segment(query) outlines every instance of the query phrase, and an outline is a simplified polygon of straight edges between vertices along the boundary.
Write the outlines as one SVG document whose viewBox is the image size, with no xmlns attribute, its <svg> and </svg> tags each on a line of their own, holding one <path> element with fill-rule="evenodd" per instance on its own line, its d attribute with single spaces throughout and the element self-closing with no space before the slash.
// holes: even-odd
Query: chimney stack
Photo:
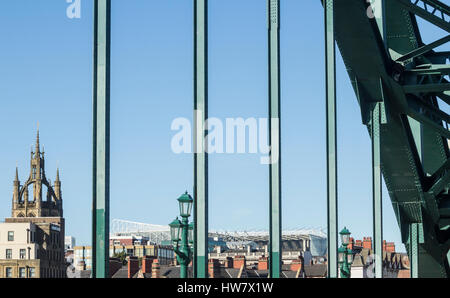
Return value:
<svg viewBox="0 0 450 298">
<path fill-rule="evenodd" d="M 363 240 L 363 248 L 366 249 L 372 249 L 372 237 L 364 237 Z"/>
<path fill-rule="evenodd" d="M 142 273 L 147 274 L 153 273 L 152 272 L 152 266 L 154 259 L 154 258 L 148 256 L 144 256 L 142 260 Z"/>
<path fill-rule="evenodd" d="M 234 262 L 233 263 L 233 258 L 231 257 L 227 257 L 226 260 L 226 268 L 234 268 L 233 264 Z"/>
<path fill-rule="evenodd" d="M 263 255 L 260 259 L 259 257 L 258 266 L 258 270 L 268 270 L 268 258 L 264 256 Z"/>
<path fill-rule="evenodd" d="M 348 249 L 353 250 L 353 247 L 355 243 L 355 241 L 353 237 L 350 237 L 348 246 L 347 247 Z"/>
<path fill-rule="evenodd" d="M 290 266 L 291 271 L 293 271 L 297 272 L 300 268 L 301 271 L 303 267 L 303 260 L 302 258 L 298 258 L 300 259 L 293 260 Z"/>
<path fill-rule="evenodd" d="M 139 260 L 135 257 L 130 257 L 132 256 L 128 257 L 128 278 L 133 278 L 133 277 L 139 270 Z"/>
<path fill-rule="evenodd" d="M 210 259 L 208 263 L 208 272 L 209 278 L 214 278 L 218 276 L 218 273 L 220 264 L 218 259 Z"/>
<path fill-rule="evenodd" d="M 152 278 L 160 278 L 160 267 L 159 262 L 156 258 L 152 263 Z"/>
<path fill-rule="evenodd" d="M 233 261 L 233 268 L 236 269 L 240 269 L 243 264 L 244 268 L 246 267 L 246 260 L 245 256 L 235 256 L 234 260 Z"/>
</svg>

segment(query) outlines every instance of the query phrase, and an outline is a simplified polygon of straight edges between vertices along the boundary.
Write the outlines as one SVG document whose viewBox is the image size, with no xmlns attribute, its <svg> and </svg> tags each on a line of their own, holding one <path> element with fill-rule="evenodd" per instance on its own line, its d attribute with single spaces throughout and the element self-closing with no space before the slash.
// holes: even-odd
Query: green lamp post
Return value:
<svg viewBox="0 0 450 298">
<path fill-rule="evenodd" d="M 348 244 L 350 243 L 350 232 L 345 226 L 344 229 L 340 231 L 341 241 L 341 247 L 339 247 L 338 252 L 338 262 L 340 266 L 340 274 L 341 278 L 350 278 L 351 276 L 351 265 L 353 262 L 353 255 L 352 250 L 348 248 Z"/>
<path fill-rule="evenodd" d="M 172 242 L 177 259 L 180 264 L 180 278 L 188 278 L 187 269 L 192 258 L 193 238 L 193 223 L 189 223 L 189 218 L 191 214 L 193 203 L 193 199 L 187 192 L 178 198 L 181 221 L 177 218 L 173 222 L 169 224 Z"/>
</svg>

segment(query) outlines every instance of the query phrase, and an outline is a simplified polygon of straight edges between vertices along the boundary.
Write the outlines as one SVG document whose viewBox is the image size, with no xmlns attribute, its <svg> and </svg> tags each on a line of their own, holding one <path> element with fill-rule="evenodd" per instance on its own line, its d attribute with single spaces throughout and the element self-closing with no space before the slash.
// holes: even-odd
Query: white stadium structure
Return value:
<svg viewBox="0 0 450 298">
<path fill-rule="evenodd" d="M 168 225 L 159 225 L 135 222 L 118 219 L 113 219 L 111 223 L 111 236 L 128 236 L 132 235 L 148 237 L 149 241 L 155 244 L 160 244 L 164 241 L 170 241 L 170 229 Z M 309 240 L 310 248 L 312 255 L 321 256 L 325 255 L 326 251 L 326 235 L 322 229 L 318 228 L 317 229 L 309 228 L 305 229 L 298 229 L 286 230 L 282 232 L 282 241 L 297 240 Z M 268 241 L 269 237 L 268 231 L 261 230 L 259 231 L 209 231 L 209 237 L 213 239 L 220 239 L 230 245 L 228 246 L 234 246 L 239 243 L 256 242 L 263 242 Z"/>
</svg>

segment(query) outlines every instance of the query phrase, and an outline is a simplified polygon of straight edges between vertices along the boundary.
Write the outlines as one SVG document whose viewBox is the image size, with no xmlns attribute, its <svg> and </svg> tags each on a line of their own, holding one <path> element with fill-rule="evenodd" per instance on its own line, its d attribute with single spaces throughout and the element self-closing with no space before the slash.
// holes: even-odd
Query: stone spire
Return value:
<svg viewBox="0 0 450 298">
<path fill-rule="evenodd" d="M 19 202 L 19 196 L 20 186 L 20 182 L 18 178 L 18 167 L 16 167 L 15 178 L 13 184 L 13 208 L 17 207 L 17 205 Z"/>
<path fill-rule="evenodd" d="M 16 166 L 15 178 L 14 182 L 19 182 L 18 173 L 18 167 Z"/>
<path fill-rule="evenodd" d="M 59 167 L 57 168 L 56 179 L 54 183 L 54 189 L 56 198 L 60 201 L 62 200 L 61 183 L 59 173 Z"/>
<path fill-rule="evenodd" d="M 39 130 L 39 123 L 38 125 L 37 131 L 36 144 L 35 148 L 36 156 L 39 152 L 40 154 L 40 145 Z"/>
</svg>

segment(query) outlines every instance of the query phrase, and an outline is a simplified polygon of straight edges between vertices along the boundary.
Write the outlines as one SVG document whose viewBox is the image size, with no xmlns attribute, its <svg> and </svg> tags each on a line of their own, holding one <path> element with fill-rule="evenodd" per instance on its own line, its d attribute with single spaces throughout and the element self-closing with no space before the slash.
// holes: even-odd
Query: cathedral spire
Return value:
<svg viewBox="0 0 450 298">
<path fill-rule="evenodd" d="M 18 167 L 16 166 L 15 178 L 14 182 L 18 182 L 19 181 L 18 174 Z"/>
<path fill-rule="evenodd" d="M 40 152 L 40 146 L 39 131 L 39 122 L 38 124 L 37 130 L 36 145 L 36 149 L 35 147 L 36 153 L 38 153 Z"/>
<path fill-rule="evenodd" d="M 56 180 L 54 181 L 59 182 L 60 181 L 59 174 L 59 168 L 58 166 L 56 176 Z"/>
</svg>

